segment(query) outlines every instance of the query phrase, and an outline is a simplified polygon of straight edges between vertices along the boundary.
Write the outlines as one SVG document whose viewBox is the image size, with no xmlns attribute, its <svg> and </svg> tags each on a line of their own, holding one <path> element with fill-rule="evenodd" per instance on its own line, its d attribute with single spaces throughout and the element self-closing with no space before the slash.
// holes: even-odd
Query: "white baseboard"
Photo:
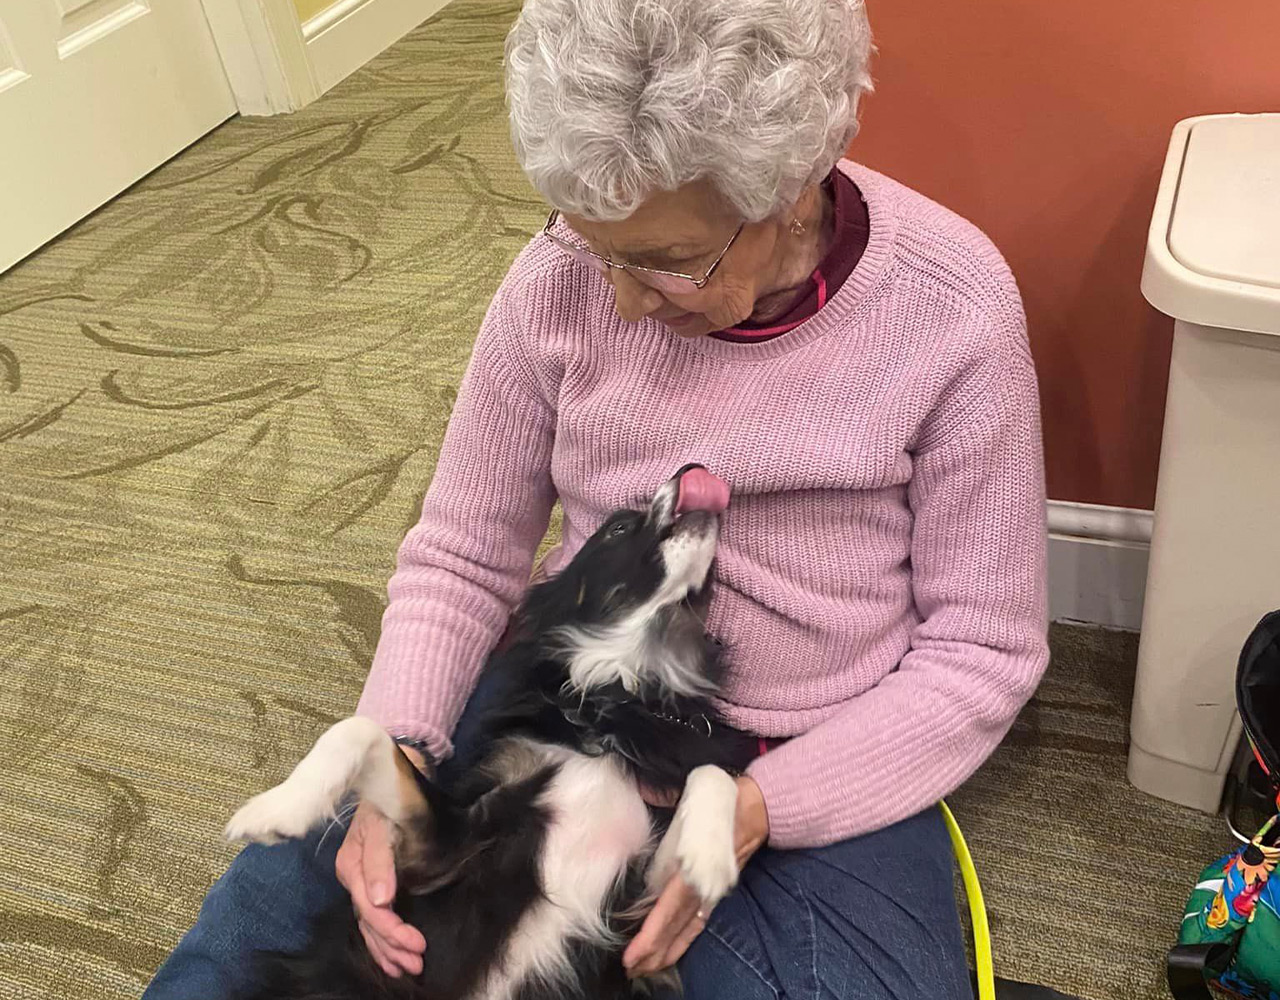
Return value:
<svg viewBox="0 0 1280 1000">
<path fill-rule="evenodd" d="M 1152 511 L 1049 500 L 1047 507 L 1049 538 L 1048 564 L 1050 619 L 1055 621 L 1069 620 L 1134 631 L 1140 629 L 1152 522 Z"/>
<path fill-rule="evenodd" d="M 302 24 L 302 32 L 313 72 L 322 92 L 331 88 L 446 5 L 447 0 L 339 0 Z"/>
</svg>

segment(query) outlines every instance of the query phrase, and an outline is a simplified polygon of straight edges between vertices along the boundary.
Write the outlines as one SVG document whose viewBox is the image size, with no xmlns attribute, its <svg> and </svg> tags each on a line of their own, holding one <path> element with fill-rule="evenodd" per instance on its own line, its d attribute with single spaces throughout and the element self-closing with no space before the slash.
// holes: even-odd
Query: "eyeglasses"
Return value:
<svg viewBox="0 0 1280 1000">
<path fill-rule="evenodd" d="M 624 270 L 641 282 L 665 294 L 688 294 L 705 287 L 744 228 L 745 222 L 739 225 L 712 263 L 700 277 L 684 273 L 646 267 L 629 263 L 618 263 L 581 245 L 569 241 L 553 232 L 552 228 L 560 214 L 556 209 L 549 216 L 542 232 L 558 247 L 577 260 L 605 275 L 611 270 Z"/>
</svg>

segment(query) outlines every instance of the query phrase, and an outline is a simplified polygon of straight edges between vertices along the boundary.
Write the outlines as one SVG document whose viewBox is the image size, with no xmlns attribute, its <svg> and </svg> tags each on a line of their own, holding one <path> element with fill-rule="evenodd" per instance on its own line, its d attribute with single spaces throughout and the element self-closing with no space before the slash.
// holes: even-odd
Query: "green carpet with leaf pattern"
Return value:
<svg viewBox="0 0 1280 1000">
<path fill-rule="evenodd" d="M 0 280 L 0 998 L 94 999 L 136 997 L 232 854 L 218 831 L 237 802 L 283 776 L 325 724 L 351 711 L 371 657 L 396 544 L 417 513 L 476 327 L 508 262 L 539 226 L 544 210 L 516 167 L 506 139 L 500 65 L 503 36 L 519 5 L 512 0 L 458 0 L 319 102 L 296 115 L 229 122 Z M 1160 997 L 1158 964 L 1193 874 L 1225 840 L 1212 820 L 1141 797 L 1124 783 L 1126 696 L 1133 679 L 1131 637 L 1058 629 L 1051 676 L 1003 749 L 955 800 L 990 893 L 1000 972 L 1098 998 Z"/>
</svg>

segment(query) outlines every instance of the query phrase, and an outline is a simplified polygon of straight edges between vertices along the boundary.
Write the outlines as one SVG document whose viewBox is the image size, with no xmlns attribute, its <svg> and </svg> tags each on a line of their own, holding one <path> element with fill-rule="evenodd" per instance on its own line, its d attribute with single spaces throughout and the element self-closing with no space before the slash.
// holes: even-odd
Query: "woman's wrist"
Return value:
<svg viewBox="0 0 1280 1000">
<path fill-rule="evenodd" d="M 769 824 L 767 807 L 761 789 L 754 779 L 746 774 L 735 779 L 738 789 L 735 823 L 735 848 L 739 866 L 743 866 L 749 858 L 767 842 L 769 834 Z"/>
<path fill-rule="evenodd" d="M 393 737 L 394 741 L 399 748 L 420 772 L 429 773 L 432 767 L 432 762 L 427 753 L 427 745 L 425 741 L 406 737 Z"/>
</svg>

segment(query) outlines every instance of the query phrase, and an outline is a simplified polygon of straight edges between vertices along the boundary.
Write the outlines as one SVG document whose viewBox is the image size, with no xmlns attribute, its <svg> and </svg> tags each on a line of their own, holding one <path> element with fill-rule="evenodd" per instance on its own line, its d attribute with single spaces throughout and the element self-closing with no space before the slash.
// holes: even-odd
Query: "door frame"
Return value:
<svg viewBox="0 0 1280 1000">
<path fill-rule="evenodd" d="M 292 0 L 201 0 L 241 115 L 271 115 L 295 111 L 307 105 L 447 4 L 448 0 L 339 0 L 302 23 Z"/>
<path fill-rule="evenodd" d="M 202 4 L 240 113 L 244 115 L 271 115 L 298 110 L 317 98 L 321 92 L 307 57 L 298 16 L 292 0 L 202 0 Z"/>
</svg>

